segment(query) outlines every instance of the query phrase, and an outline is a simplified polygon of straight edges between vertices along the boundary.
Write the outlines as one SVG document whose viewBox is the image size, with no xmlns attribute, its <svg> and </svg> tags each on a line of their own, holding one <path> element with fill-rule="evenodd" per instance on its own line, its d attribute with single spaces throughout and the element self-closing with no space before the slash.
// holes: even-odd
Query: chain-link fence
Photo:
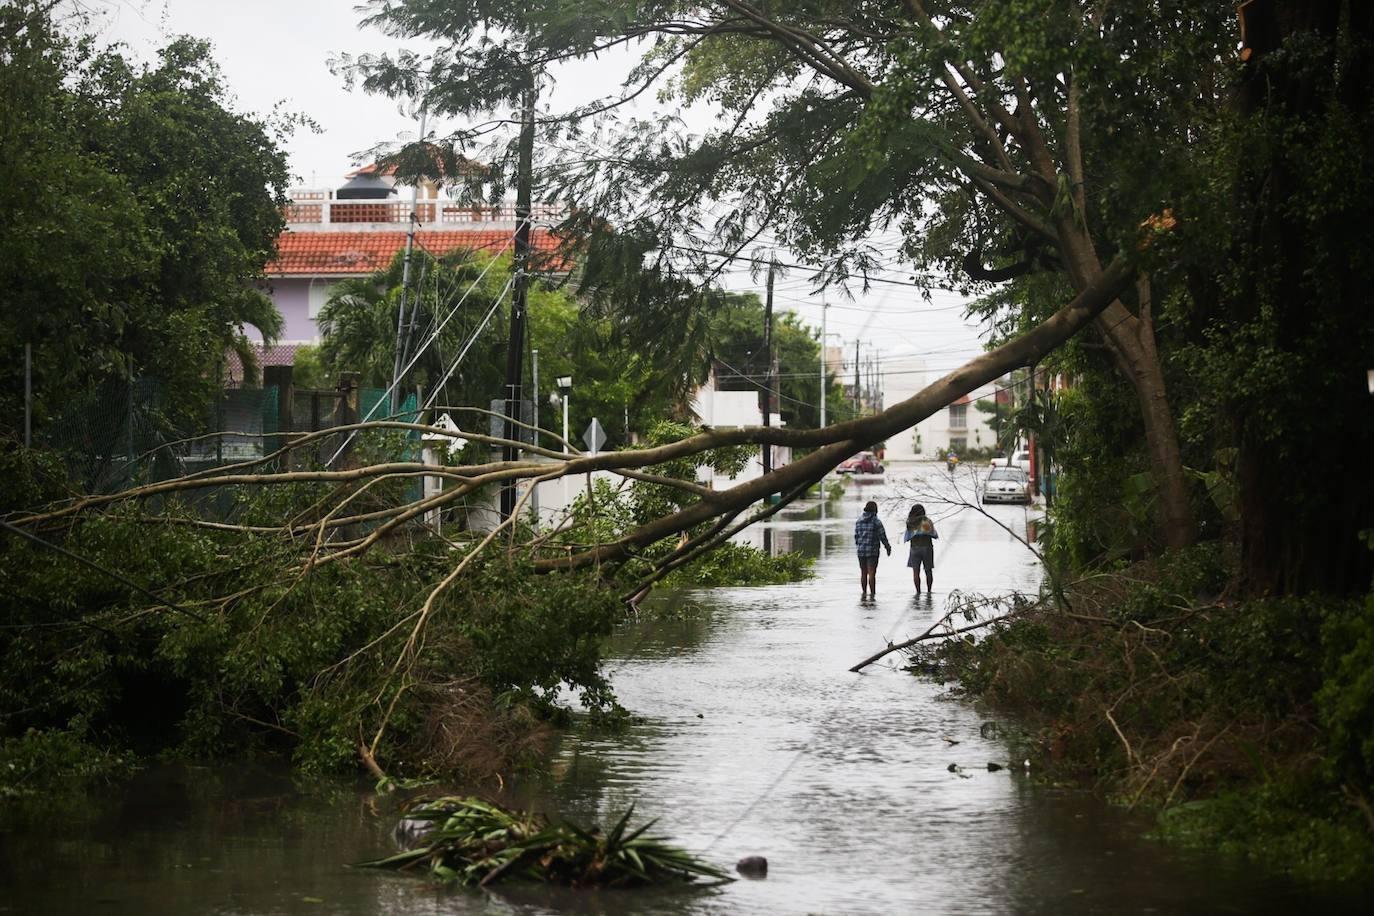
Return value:
<svg viewBox="0 0 1374 916">
<path fill-rule="evenodd" d="M 286 434 L 317 432 L 352 423 L 370 414 L 374 420 L 391 415 L 385 390 L 373 388 L 322 390 L 286 388 L 290 393 L 284 400 L 282 386 L 224 389 L 200 415 L 176 420 L 167 413 L 161 386 L 154 380 L 110 383 L 69 401 L 61 414 L 35 432 L 35 444 L 53 451 L 64 461 L 73 487 L 87 493 L 108 493 L 213 468 L 263 458 L 286 443 Z M 341 463 L 357 442 L 343 433 L 324 437 L 292 456 L 291 466 L 302 467 Z M 419 451 L 418 435 L 406 435 L 403 444 L 389 446 L 400 451 L 399 460 L 412 460 Z M 399 419 L 414 423 L 419 415 L 414 392 L 404 401 Z"/>
</svg>

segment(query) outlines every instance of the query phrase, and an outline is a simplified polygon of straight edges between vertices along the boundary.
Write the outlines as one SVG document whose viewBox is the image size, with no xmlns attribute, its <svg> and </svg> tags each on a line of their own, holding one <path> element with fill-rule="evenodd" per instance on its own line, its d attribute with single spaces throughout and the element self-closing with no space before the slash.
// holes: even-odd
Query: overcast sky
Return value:
<svg viewBox="0 0 1374 916">
<path fill-rule="evenodd" d="M 322 132 L 298 131 L 286 144 L 293 172 L 306 185 L 337 186 L 354 166 L 352 155 L 417 128 L 394 101 L 346 89 L 341 79 L 330 73 L 327 61 L 335 54 L 394 50 L 399 44 L 376 30 L 359 27 L 358 0 L 85 0 L 84 5 L 97 9 L 101 35 L 106 41 L 126 43 L 135 58 L 150 59 L 171 35 L 188 34 L 210 40 L 238 110 L 265 115 L 280 103 L 315 120 Z M 843 343 L 850 354 L 857 338 L 862 354 L 880 352 L 887 377 L 888 403 L 918 388 L 923 368 L 939 376 L 981 349 L 976 326 L 962 320 L 962 296 L 936 291 L 927 304 L 918 288 L 880 283 L 853 301 L 831 292 L 825 323 L 832 345 Z M 573 67 L 561 73 L 552 103 L 558 107 L 615 91 L 625 61 L 612 58 Z M 820 326 L 822 297 L 811 294 L 804 271 L 793 271 L 777 284 L 777 307 L 792 309 L 814 326 Z M 743 269 L 723 275 L 722 281 L 731 289 L 763 291 L 763 282 Z M 686 112 L 688 124 L 708 126 L 710 112 Z M 655 105 L 649 92 L 645 104 Z"/>
</svg>

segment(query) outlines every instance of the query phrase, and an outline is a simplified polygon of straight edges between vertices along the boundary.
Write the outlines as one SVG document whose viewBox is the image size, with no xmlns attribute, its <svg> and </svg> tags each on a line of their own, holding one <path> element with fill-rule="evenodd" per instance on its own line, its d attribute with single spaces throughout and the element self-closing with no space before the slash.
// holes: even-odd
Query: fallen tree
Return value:
<svg viewBox="0 0 1374 916">
<path fill-rule="evenodd" d="M 382 459 L 408 447 L 398 433 L 450 434 L 491 446 L 519 445 L 500 438 L 389 419 L 295 437 L 267 457 L 103 495 L 84 496 L 9 515 L 6 524 L 39 538 L 118 556 L 132 524 L 159 545 L 123 577 L 167 598 L 149 607 L 145 593 L 103 595 L 106 611 L 73 613 L 37 580 L 28 588 L 49 607 L 26 623 L 42 647 L 12 645 L 16 664 L 71 650 L 58 636 L 66 626 L 98 651 L 92 678 L 109 669 L 109 640 L 137 671 L 166 658 L 175 684 L 242 721 L 300 740 L 322 731 L 323 756 L 336 761 L 344 744 L 380 773 L 401 754 L 386 739 L 399 722 L 410 746 L 424 746 L 429 760 L 452 757 L 432 736 L 452 732 L 442 710 L 472 703 L 471 669 L 488 672 L 484 690 L 531 690 L 547 699 L 568 682 L 604 706 L 610 691 L 598 673 L 595 646 L 612 620 L 604 602 L 587 591 L 672 537 L 681 543 L 654 561 L 623 594 L 630 601 L 664 576 L 727 540 L 736 531 L 798 497 L 845 457 L 911 426 L 977 387 L 1044 356 L 1094 319 L 1133 278 L 1129 262 L 1119 258 L 1085 291 L 1036 328 L 970 362 L 881 414 L 817 429 L 762 428 L 710 429 L 660 446 L 592 455 L 521 446 L 542 460 L 497 461 L 454 466 Z M 635 523 L 604 542 L 578 520 L 539 533 L 523 525 L 524 504 L 492 530 L 447 538 L 427 529 L 425 516 L 512 481 L 546 481 L 605 470 L 672 494 L 675 510 Z M 810 453 L 766 476 L 715 492 L 671 472 L 733 447 L 762 444 L 812 448 Z M 327 438 L 355 437 L 350 466 L 296 469 L 296 460 Z M 229 519 L 197 513 L 194 501 L 213 491 L 235 495 L 236 513 Z M 410 499 L 405 488 L 419 476 L 442 476 L 447 486 L 437 494 Z M 82 685 L 63 681 L 51 690 L 59 707 L 81 694 Z M 23 708 L 4 714 L 6 723 L 26 724 Z M 236 657 L 228 677 L 216 653 Z M 775 492 L 783 499 L 761 510 L 753 507 Z M 131 645 L 125 637 L 130 626 L 143 635 Z M 291 696 L 289 718 L 277 705 Z M 201 723 L 213 741 L 218 727 Z"/>
</svg>

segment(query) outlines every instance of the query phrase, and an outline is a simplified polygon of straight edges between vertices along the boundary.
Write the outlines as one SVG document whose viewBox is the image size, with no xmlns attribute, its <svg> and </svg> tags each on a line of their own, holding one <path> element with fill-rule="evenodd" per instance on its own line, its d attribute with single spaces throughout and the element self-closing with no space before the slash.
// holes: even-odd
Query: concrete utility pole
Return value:
<svg viewBox="0 0 1374 916">
<path fill-rule="evenodd" d="M 403 368 L 406 364 L 410 343 L 410 329 L 413 324 L 413 317 L 408 319 L 407 313 L 409 300 L 412 257 L 418 217 L 418 200 L 419 186 L 418 179 L 412 189 L 411 208 L 403 265 L 402 292 L 398 315 L 391 406 L 392 415 L 399 414 L 404 393 L 400 383 Z M 421 105 L 419 141 L 425 143 L 426 107 Z M 418 296 L 413 310 L 418 310 Z"/>
<path fill-rule="evenodd" d="M 534 142 L 534 113 L 536 92 L 531 74 L 530 83 L 524 91 L 522 99 L 522 124 L 518 142 L 517 195 L 515 209 L 516 227 L 514 243 L 514 281 L 506 378 L 506 416 L 503 439 L 515 441 L 518 429 L 513 418 L 519 415 L 522 392 L 522 373 L 529 265 L 533 146 Z M 502 521 L 507 520 L 514 511 L 516 500 L 516 482 L 511 481 L 502 486 L 500 512 Z M 513 445 L 503 447 L 503 460 L 510 462 L 517 460 L 520 449 Z"/>
<path fill-rule="evenodd" d="M 772 340 L 772 321 L 774 293 L 775 264 L 770 262 L 767 278 L 763 335 L 763 348 L 766 367 L 764 388 L 761 392 L 762 412 L 762 425 L 766 428 L 771 427 L 771 406 L 774 388 L 773 347 Z M 765 443 L 762 447 L 762 468 L 765 475 L 772 471 L 772 446 Z"/>
</svg>

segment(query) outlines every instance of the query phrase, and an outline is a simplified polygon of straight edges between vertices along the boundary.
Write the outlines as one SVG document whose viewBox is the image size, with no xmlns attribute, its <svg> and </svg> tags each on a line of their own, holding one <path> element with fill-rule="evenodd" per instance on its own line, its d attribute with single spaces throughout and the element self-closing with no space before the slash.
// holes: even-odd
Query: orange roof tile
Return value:
<svg viewBox="0 0 1374 916">
<path fill-rule="evenodd" d="M 407 232 L 297 232 L 288 230 L 278 237 L 277 256 L 266 264 L 266 273 L 272 276 L 364 275 L 385 268 L 397 253 L 404 250 Z M 416 233 L 416 245 L 436 256 L 463 249 L 495 253 L 511 248 L 511 230 L 465 230 L 461 231 L 421 231 Z M 544 269 L 567 270 L 567 265 L 560 259 L 550 260 L 546 257 L 557 250 L 560 241 L 546 230 L 534 229 L 530 235 L 534 253 L 545 255 Z"/>
</svg>

